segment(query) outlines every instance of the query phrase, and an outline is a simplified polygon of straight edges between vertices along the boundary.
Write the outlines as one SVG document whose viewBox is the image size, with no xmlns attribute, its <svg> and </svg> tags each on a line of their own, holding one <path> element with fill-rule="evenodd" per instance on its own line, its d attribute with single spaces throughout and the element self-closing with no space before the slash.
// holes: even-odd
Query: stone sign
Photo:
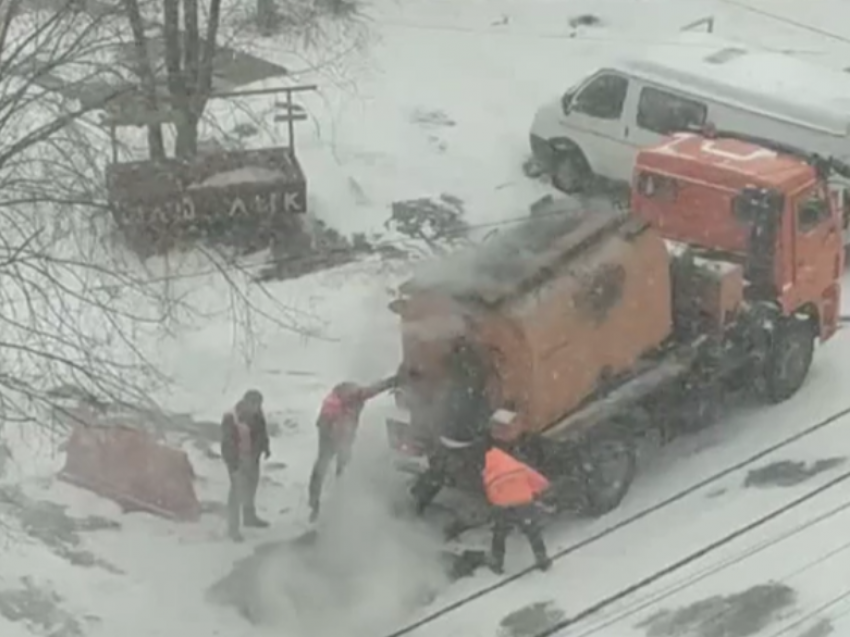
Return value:
<svg viewBox="0 0 850 637">
<path fill-rule="evenodd" d="M 145 161 L 110 165 L 107 171 L 107 183 L 114 216 L 119 226 L 127 232 L 152 238 L 162 236 L 188 238 L 213 238 L 234 229 L 244 232 L 245 228 L 254 227 L 264 230 L 279 226 L 306 211 L 306 186 L 302 171 L 291 149 L 282 148 L 216 153 L 199 157 L 191 163 L 172 160 L 161 162 Z"/>
</svg>

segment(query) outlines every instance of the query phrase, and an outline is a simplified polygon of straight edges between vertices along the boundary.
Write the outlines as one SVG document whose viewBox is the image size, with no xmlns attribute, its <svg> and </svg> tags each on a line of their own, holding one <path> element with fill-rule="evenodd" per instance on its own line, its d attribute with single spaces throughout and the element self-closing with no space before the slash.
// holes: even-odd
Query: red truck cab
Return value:
<svg viewBox="0 0 850 637">
<path fill-rule="evenodd" d="M 840 303 L 840 277 L 843 270 L 841 216 L 837 200 L 830 193 L 827 182 L 828 161 L 761 141 L 751 141 L 740 136 L 706 135 L 680 132 L 659 145 L 641 151 L 636 160 L 631 205 L 632 213 L 649 222 L 668 240 L 683 244 L 700 253 L 742 264 L 746 272 L 747 298 L 752 301 L 776 301 L 785 315 L 804 312 L 815 322 L 820 340 L 826 340 L 837 331 Z"/>
</svg>

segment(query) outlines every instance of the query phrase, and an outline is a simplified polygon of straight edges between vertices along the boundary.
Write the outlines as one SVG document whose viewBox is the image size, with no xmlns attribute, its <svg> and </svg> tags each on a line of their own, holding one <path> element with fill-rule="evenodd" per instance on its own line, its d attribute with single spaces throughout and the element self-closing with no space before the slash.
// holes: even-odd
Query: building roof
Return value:
<svg viewBox="0 0 850 637">
<path fill-rule="evenodd" d="M 850 74 L 813 64 L 787 54 L 757 49 L 741 43 L 702 33 L 682 33 L 672 41 L 649 47 L 637 55 L 622 60 L 617 66 L 622 70 L 645 80 L 752 111 L 767 113 L 775 117 L 841 136 L 850 134 Z"/>
</svg>

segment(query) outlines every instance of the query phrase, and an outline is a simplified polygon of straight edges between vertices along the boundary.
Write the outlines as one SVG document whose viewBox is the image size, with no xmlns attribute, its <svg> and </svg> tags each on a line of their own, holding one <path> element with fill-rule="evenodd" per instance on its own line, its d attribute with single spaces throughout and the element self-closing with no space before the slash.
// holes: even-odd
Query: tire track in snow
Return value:
<svg viewBox="0 0 850 637">
<path fill-rule="evenodd" d="M 831 489 L 841 485 L 850 480 L 850 470 L 819 486 L 746 524 L 738 527 L 720 538 L 630 585 L 606 597 L 594 604 L 536 633 L 531 637 L 553 637 L 568 628 L 592 617 L 639 591 L 652 585 L 660 580 L 689 566 L 698 560 L 718 550 L 774 520 L 794 510 Z M 794 534 L 799 533 L 824 520 L 846 510 L 850 506 L 850 502 L 846 502 L 826 514 L 806 522 Z M 587 632 L 586 635 L 594 634 L 609 624 L 604 624 L 598 628 Z"/>
<path fill-rule="evenodd" d="M 590 628 L 575 635 L 575 637 L 590 637 L 607 628 L 646 611 L 694 586 L 697 586 L 709 578 L 752 559 L 784 542 L 798 538 L 812 528 L 834 519 L 850 509 L 850 500 L 844 499 L 840 504 L 814 516 L 807 517 L 800 523 L 761 542 L 748 546 L 745 550 L 711 564 L 696 573 L 676 582 L 661 590 L 637 599 L 631 604 L 620 610 L 615 610 L 602 616 L 596 624 L 591 624 Z M 785 584 L 803 573 L 819 566 L 850 550 L 850 541 L 846 541 L 808 561 L 800 567 L 796 567 L 779 578 L 771 577 L 770 582 Z M 707 618 L 703 623 L 712 623 L 723 618 L 724 613 L 730 612 L 727 607 L 720 612 Z M 815 489 L 819 494 L 841 481 L 847 476 L 842 476 L 836 481 L 832 481 Z M 804 496 L 808 501 L 813 498 Z"/>
</svg>

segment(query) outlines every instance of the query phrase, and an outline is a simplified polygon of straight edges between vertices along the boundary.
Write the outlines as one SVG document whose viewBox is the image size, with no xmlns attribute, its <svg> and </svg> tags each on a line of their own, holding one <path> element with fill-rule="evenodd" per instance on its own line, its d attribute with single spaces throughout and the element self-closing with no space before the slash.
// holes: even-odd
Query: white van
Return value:
<svg viewBox="0 0 850 637">
<path fill-rule="evenodd" d="M 685 33 L 662 45 L 654 45 L 637 55 L 600 68 L 566 91 L 562 97 L 539 108 L 534 119 L 530 137 L 532 153 L 541 167 L 552 175 L 553 185 L 566 192 L 580 191 L 592 175 L 616 182 L 629 182 L 638 149 L 660 142 L 668 132 L 702 127 L 709 122 L 720 130 L 737 132 L 774 141 L 844 161 L 850 160 L 850 74 L 812 64 L 785 54 L 758 50 L 708 34 Z M 848 182 L 834 184 L 841 194 L 844 205 L 845 238 L 849 238 L 850 198 L 843 195 Z"/>
</svg>

